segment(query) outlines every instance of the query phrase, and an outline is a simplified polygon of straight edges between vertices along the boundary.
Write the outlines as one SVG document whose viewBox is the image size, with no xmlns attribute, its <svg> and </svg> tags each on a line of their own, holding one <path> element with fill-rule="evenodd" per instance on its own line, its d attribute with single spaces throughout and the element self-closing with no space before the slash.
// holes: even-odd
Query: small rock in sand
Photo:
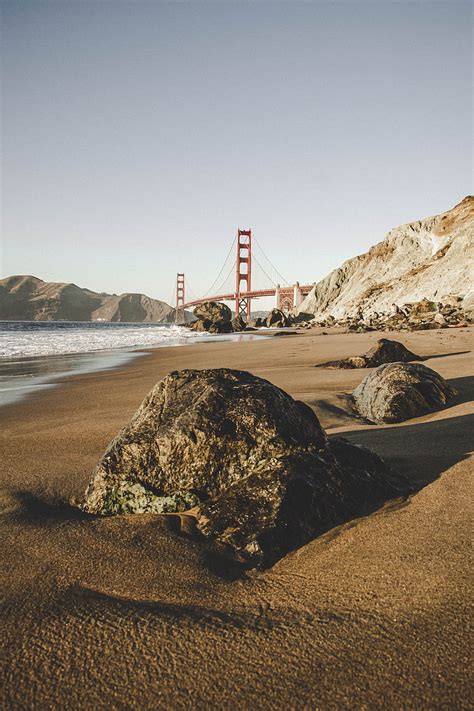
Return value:
<svg viewBox="0 0 474 711">
<path fill-rule="evenodd" d="M 417 361 L 422 360 L 422 358 L 409 350 L 401 343 L 397 341 L 382 338 L 377 341 L 376 345 L 365 354 L 361 356 L 353 356 L 345 359 L 333 361 L 317 365 L 316 367 L 327 368 L 354 369 L 352 368 L 372 368 L 387 363 Z"/>
</svg>

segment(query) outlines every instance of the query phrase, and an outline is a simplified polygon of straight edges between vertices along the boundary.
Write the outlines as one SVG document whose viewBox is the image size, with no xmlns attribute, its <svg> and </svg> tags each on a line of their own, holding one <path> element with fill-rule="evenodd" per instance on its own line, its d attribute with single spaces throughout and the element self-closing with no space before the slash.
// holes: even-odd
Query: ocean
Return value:
<svg viewBox="0 0 474 711">
<path fill-rule="evenodd" d="M 15 402 L 33 392 L 52 387 L 64 376 L 114 368 L 142 355 L 138 350 L 150 347 L 179 346 L 219 340 L 247 340 L 253 338 L 252 334 L 233 334 L 226 336 L 194 332 L 184 327 L 171 324 L 141 323 L 74 322 L 0 321 L 0 406 Z"/>
<path fill-rule="evenodd" d="M 76 322 L 0 321 L 0 358 L 21 358 L 35 356 L 46 356 L 101 351 L 115 349 L 131 349 L 143 347 L 154 347 L 166 345 L 180 345 L 201 340 L 210 334 L 196 333 L 187 328 L 170 324 L 142 323 Z"/>
</svg>

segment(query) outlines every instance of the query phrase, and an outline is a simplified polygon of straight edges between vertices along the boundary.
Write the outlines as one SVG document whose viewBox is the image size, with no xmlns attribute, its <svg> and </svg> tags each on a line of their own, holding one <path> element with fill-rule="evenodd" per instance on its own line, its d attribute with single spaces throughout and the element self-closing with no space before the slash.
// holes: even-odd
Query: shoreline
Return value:
<svg viewBox="0 0 474 711">
<path fill-rule="evenodd" d="M 215 342 L 182 348 L 168 347 L 144 350 L 146 355 L 116 369 L 65 377 L 61 385 L 1 409 L 4 482 L 0 494 L 0 523 L 5 549 L 2 585 L 5 597 L 3 642 L 10 662 L 11 680 L 4 689 L 6 708 L 177 708 L 192 702 L 200 707 L 231 709 L 237 697 L 242 708 L 379 708 L 381 698 L 386 708 L 470 708 L 467 648 L 470 606 L 468 526 L 473 507 L 466 494 L 472 469 L 472 425 L 474 418 L 474 327 L 458 330 L 318 335 L 311 331 L 287 338 L 261 339 L 241 343 Z M 67 503 L 83 494 L 94 466 L 113 437 L 127 423 L 153 385 L 173 369 L 227 367 L 247 370 L 267 379 L 312 407 L 330 436 L 338 434 L 374 450 L 412 482 L 418 491 L 403 505 L 392 505 L 333 529 L 282 559 L 272 568 L 236 580 L 227 577 L 202 544 L 174 531 L 172 518 L 150 514 L 102 518 L 83 515 Z M 315 364 L 364 352 L 382 335 L 401 341 L 459 389 L 459 397 L 446 409 L 396 425 L 370 425 L 355 417 L 347 397 L 368 370 L 324 370 Z"/>
<path fill-rule="evenodd" d="M 251 341 L 254 337 L 265 338 L 273 337 L 274 331 L 262 333 L 211 334 L 205 335 L 193 342 L 185 340 L 180 342 L 153 346 L 141 345 L 134 347 L 108 348 L 85 351 L 4 357 L 0 358 L 0 408 L 13 404 L 39 391 L 58 386 L 63 379 L 84 373 L 99 372 L 118 368 L 147 353 L 164 348 L 176 348 L 202 345 L 226 341 L 228 342 L 245 340 Z"/>
</svg>

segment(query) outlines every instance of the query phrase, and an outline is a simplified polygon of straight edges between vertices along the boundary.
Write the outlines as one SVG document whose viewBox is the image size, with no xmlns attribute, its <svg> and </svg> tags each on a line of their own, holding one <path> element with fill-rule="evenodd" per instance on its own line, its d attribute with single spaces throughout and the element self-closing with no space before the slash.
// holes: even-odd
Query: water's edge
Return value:
<svg viewBox="0 0 474 711">
<path fill-rule="evenodd" d="M 114 369 L 130 363 L 134 359 L 147 354 L 142 351 L 123 351 L 117 350 L 86 353 L 64 354 L 13 359 L 0 359 L 0 407 L 12 404 L 24 399 L 31 394 L 57 386 L 62 379 L 70 376 Z"/>
<path fill-rule="evenodd" d="M 36 322 L 13 322 L 5 329 L 5 322 L 0 322 L 0 363 L 0 407 L 21 401 L 33 393 L 57 386 L 62 379 L 75 375 L 114 369 L 127 364 L 149 351 L 165 347 L 176 347 L 213 342 L 250 340 L 265 338 L 264 334 L 195 334 L 199 337 L 191 337 L 188 329 L 160 327 L 155 324 L 101 324 L 45 323 L 38 326 Z M 95 335 L 95 340 L 89 350 L 84 350 L 90 343 L 90 335 Z M 22 353 L 21 356 L 4 356 L 5 352 Z M 118 344 L 108 348 L 103 346 L 111 341 Z M 120 346 L 124 339 L 129 341 L 127 346 Z M 80 351 L 72 350 L 79 345 Z"/>
</svg>

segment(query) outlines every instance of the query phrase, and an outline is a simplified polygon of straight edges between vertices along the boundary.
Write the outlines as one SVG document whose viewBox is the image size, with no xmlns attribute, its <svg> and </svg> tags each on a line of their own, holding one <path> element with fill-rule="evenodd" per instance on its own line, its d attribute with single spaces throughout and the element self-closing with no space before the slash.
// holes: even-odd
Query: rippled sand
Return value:
<svg viewBox="0 0 474 711">
<path fill-rule="evenodd" d="M 458 388 L 460 395 L 447 410 L 395 426 L 369 426 L 354 418 L 347 395 L 367 372 L 313 369 L 315 363 L 365 352 L 381 334 L 327 335 L 309 334 L 244 343 L 219 343 L 156 350 L 120 369 L 75 375 L 62 385 L 0 410 L 3 483 L 1 494 L 2 578 L 5 598 L 2 640 L 7 652 L 3 707 L 8 709 L 315 708 L 465 709 L 473 706 L 469 696 L 470 542 L 472 452 L 474 371 L 472 353 L 474 328 L 394 335 L 413 351 L 434 357 L 426 362 Z M 312 406 L 330 433 L 340 433 L 377 451 L 418 485 L 419 491 L 405 504 L 387 505 L 380 511 L 340 526 L 283 559 L 273 569 L 243 577 L 214 557 L 211 550 L 176 531 L 176 520 L 148 515 L 107 519 L 87 518 L 66 503 L 83 492 L 95 462 L 117 430 L 126 423 L 152 385 L 169 371 L 185 367 L 220 367 L 244 368 L 268 379 Z"/>
</svg>

